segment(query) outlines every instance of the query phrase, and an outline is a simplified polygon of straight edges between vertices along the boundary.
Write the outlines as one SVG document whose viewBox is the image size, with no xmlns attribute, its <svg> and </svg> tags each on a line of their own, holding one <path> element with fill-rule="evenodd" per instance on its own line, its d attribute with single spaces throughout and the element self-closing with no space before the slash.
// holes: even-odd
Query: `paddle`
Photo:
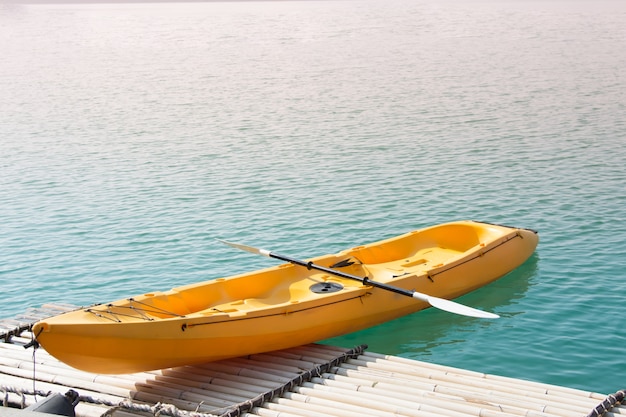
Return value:
<svg viewBox="0 0 626 417">
<path fill-rule="evenodd" d="M 333 269 L 287 256 L 278 254 L 274 252 L 245 245 L 230 242 L 218 239 L 221 242 L 232 247 L 256 254 L 285 261 L 297 265 L 306 267 L 308 269 L 313 269 L 321 271 L 337 276 L 362 282 L 365 285 L 369 285 L 427 302 L 433 307 L 452 313 L 467 316 L 481 318 L 500 318 L 497 314 L 487 312 L 469 307 L 455 302 L 414 291 L 406 290 L 401 288 L 371 280 L 366 277 L 361 277 L 349 274 Z"/>
</svg>

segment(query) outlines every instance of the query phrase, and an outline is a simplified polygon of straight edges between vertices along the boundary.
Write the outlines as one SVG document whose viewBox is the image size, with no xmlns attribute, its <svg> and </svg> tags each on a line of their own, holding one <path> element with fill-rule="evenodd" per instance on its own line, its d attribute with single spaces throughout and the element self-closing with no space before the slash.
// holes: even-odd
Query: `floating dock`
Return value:
<svg viewBox="0 0 626 417">
<path fill-rule="evenodd" d="M 209 416 L 310 417 L 365 417 L 369 416 L 462 417 L 576 417 L 617 417 L 626 415 L 626 406 L 618 404 L 625 398 L 623 390 L 609 396 L 603 394 L 497 376 L 397 357 L 367 352 L 365 345 L 347 349 L 315 344 L 279 351 L 210 363 L 127 375 L 97 375 L 76 370 L 58 361 L 41 348 L 29 347 L 31 341 L 30 326 L 35 321 L 77 307 L 60 305 L 48 305 L 38 309 L 32 309 L 14 319 L 0 321 L 0 392 L 5 407 L 26 408 L 52 394 L 77 394 L 75 412 L 77 417 L 110 416 L 114 417 L 149 416 L 199 417 Z"/>
</svg>

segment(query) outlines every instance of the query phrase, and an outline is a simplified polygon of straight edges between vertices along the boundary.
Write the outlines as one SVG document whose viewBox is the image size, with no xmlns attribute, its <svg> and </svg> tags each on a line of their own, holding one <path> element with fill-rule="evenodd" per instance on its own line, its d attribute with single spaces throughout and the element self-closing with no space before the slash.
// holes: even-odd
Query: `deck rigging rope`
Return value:
<svg viewBox="0 0 626 417">
<path fill-rule="evenodd" d="M 142 310 L 147 313 L 153 313 L 167 315 L 174 317 L 185 317 L 185 316 L 156 306 L 151 304 L 145 303 L 132 298 L 127 299 L 130 303 L 129 308 L 137 310 L 137 308 L 131 305 L 133 303 L 138 304 L 142 306 Z"/>
<path fill-rule="evenodd" d="M 603 416 L 606 412 L 610 411 L 614 406 L 619 405 L 624 401 L 626 394 L 626 389 L 625 389 L 616 392 L 616 393 L 608 395 L 605 399 L 588 414 L 587 417 L 599 417 Z"/>
<path fill-rule="evenodd" d="M 101 310 L 91 307 L 83 310 L 86 312 L 91 313 L 98 317 L 116 322 L 122 322 L 121 317 L 126 317 L 134 319 L 138 319 L 148 321 L 153 321 L 156 319 L 148 315 L 153 314 L 175 317 L 185 317 L 185 316 L 139 301 L 133 298 L 128 298 L 129 305 L 117 305 L 110 303 L 103 306 L 107 308 L 105 310 Z M 136 307 L 133 303 L 134 303 L 141 307 Z M 119 311 L 112 311 L 113 308 Z M 102 305 L 98 305 L 97 307 L 102 307 Z"/>
</svg>

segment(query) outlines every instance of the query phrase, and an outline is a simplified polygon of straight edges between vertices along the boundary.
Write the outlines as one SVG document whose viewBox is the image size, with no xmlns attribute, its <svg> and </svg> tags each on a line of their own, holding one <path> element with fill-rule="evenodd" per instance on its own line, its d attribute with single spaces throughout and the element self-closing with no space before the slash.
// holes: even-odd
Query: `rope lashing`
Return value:
<svg viewBox="0 0 626 417">
<path fill-rule="evenodd" d="M 599 417 L 603 416 L 606 412 L 610 411 L 614 406 L 619 405 L 624 401 L 626 394 L 626 389 L 617 391 L 617 392 L 609 395 L 586 416 L 589 417 Z"/>
<path fill-rule="evenodd" d="M 148 321 L 153 321 L 156 319 L 150 316 L 150 314 L 162 315 L 174 317 L 185 317 L 185 316 L 132 298 L 128 298 L 129 305 L 116 305 L 114 304 L 98 305 L 84 309 L 85 312 L 92 313 L 97 317 L 113 321 L 114 322 L 122 322 L 121 317 L 125 317 L 133 319 L 138 319 Z M 106 310 L 102 308 L 106 306 Z"/>
<path fill-rule="evenodd" d="M 20 405 L 22 409 L 26 407 L 26 395 L 33 396 L 48 397 L 52 392 L 48 392 L 39 390 L 25 390 L 21 389 L 11 386 L 4 385 L 0 385 L 0 392 L 4 393 L 4 397 L 2 403 L 3 407 L 7 407 L 10 405 L 9 402 L 8 394 L 15 394 L 21 396 L 21 401 Z"/>
<path fill-rule="evenodd" d="M 111 407 L 102 416 L 109 416 L 113 415 L 115 411 L 122 409 L 128 411 L 151 414 L 157 417 L 161 416 L 182 417 L 218 417 L 212 414 L 185 411 L 179 409 L 173 405 L 159 402 L 153 405 L 145 404 L 136 404 L 126 400 L 117 403 L 88 396 L 80 396 L 80 401 L 83 402 Z"/>
</svg>

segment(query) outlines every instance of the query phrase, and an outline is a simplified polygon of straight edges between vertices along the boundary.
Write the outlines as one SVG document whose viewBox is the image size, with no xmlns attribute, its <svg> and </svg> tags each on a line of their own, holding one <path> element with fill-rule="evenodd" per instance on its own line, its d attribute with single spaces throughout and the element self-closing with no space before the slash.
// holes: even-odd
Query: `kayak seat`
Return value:
<svg viewBox="0 0 626 417">
<path fill-rule="evenodd" d="M 259 308 L 264 307 L 271 307 L 283 304 L 292 304 L 307 300 L 308 299 L 313 298 L 314 294 L 310 292 L 308 288 L 302 288 L 299 286 L 293 286 L 288 288 L 283 287 L 265 297 L 258 297 L 248 298 L 243 302 L 249 306 L 254 306 Z"/>
<path fill-rule="evenodd" d="M 340 254 L 347 256 L 351 256 L 366 264 L 375 264 L 397 262 L 431 252 L 435 256 L 440 252 L 445 258 L 453 254 L 461 254 L 480 243 L 479 229 L 470 224 L 451 224 L 434 228 L 407 233 L 399 238 L 394 238 L 379 242 L 355 247 Z M 426 260 L 430 261 L 430 256 L 422 256 Z"/>
</svg>

